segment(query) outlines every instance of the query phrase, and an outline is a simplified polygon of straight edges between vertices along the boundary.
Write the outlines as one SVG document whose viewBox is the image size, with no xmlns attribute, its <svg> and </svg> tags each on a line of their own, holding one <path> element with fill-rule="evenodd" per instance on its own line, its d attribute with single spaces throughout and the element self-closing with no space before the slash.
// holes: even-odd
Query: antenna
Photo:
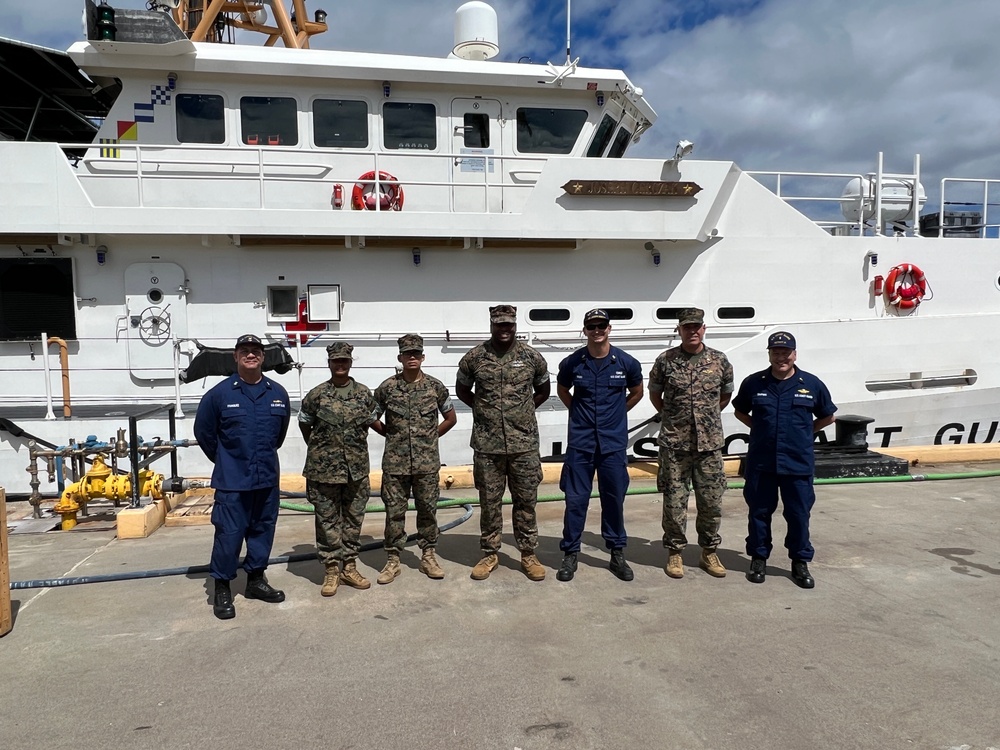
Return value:
<svg viewBox="0 0 1000 750">
<path fill-rule="evenodd" d="M 567 65 L 571 64 L 571 0 L 567 0 L 566 32 L 566 63 Z"/>
</svg>

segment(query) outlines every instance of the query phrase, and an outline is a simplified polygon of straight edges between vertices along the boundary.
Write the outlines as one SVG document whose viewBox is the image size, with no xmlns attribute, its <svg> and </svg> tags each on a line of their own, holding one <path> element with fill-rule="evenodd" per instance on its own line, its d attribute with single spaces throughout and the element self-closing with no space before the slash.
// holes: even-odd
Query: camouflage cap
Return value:
<svg viewBox="0 0 1000 750">
<path fill-rule="evenodd" d="M 240 346 L 249 345 L 254 345 L 263 349 L 263 345 L 261 339 L 257 336 L 253 334 L 244 334 L 238 338 L 234 346 L 234 350 L 239 348 Z"/>
<path fill-rule="evenodd" d="M 678 315 L 678 324 L 682 326 L 692 323 L 704 324 L 704 310 L 697 308 L 687 308 L 681 310 Z"/>
<path fill-rule="evenodd" d="M 416 351 L 423 352 L 423 338 L 417 334 L 407 334 L 400 337 L 397 341 L 400 353 L 411 351 Z"/>
<path fill-rule="evenodd" d="M 337 359 L 344 359 L 353 360 L 352 352 L 354 347 L 346 342 L 338 341 L 327 346 L 328 360 Z"/>
<path fill-rule="evenodd" d="M 779 331 L 769 335 L 767 349 L 778 348 L 786 348 L 796 350 L 796 342 L 794 336 L 787 332 Z"/>
<path fill-rule="evenodd" d="M 495 324 L 500 323 L 516 323 L 516 317 L 517 307 L 510 305 L 498 305 L 490 308 L 490 315 L 491 323 Z"/>
</svg>

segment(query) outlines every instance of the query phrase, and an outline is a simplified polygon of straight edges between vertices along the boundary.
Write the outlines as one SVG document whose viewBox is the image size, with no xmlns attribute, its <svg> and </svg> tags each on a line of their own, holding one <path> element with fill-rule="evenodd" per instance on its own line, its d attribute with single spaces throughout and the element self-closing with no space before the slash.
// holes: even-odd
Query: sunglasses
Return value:
<svg viewBox="0 0 1000 750">
<path fill-rule="evenodd" d="M 597 330 L 604 331 L 609 327 L 609 323 L 600 323 L 598 324 L 589 324 L 585 326 L 585 330 L 592 331 Z"/>
</svg>

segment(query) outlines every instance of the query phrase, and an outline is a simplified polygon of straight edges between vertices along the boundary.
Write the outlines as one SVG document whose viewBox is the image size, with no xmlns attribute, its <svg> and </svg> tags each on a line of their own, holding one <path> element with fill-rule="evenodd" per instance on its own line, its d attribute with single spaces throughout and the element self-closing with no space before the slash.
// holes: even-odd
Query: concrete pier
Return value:
<svg viewBox="0 0 1000 750">
<path fill-rule="evenodd" d="M 403 555 L 404 573 L 390 585 L 359 592 L 342 586 L 333 599 L 318 595 L 323 573 L 315 560 L 270 567 L 268 578 L 288 595 L 280 606 L 242 598 L 243 574 L 234 584 L 237 618 L 223 623 L 212 616 L 206 574 L 11 591 L 15 627 L 0 643 L 0 744 L 4 748 L 419 748 L 434 749 L 649 748 L 763 750 L 814 748 L 1000 748 L 996 703 L 1000 658 L 1000 509 L 996 478 L 936 482 L 820 486 L 813 521 L 815 590 L 801 590 L 792 582 L 783 548 L 784 521 L 774 519 L 776 546 L 764 585 L 746 582 L 745 509 L 739 490 L 726 492 L 720 555 L 730 574 L 717 580 L 697 569 L 697 546 L 685 550 L 686 577 L 674 581 L 664 574 L 658 495 L 630 495 L 625 507 L 635 581 L 624 584 L 609 573 L 596 510 L 592 508 L 576 580 L 557 582 L 562 503 L 540 505 L 540 558 L 549 576 L 537 584 L 521 575 L 507 521 L 501 565 L 486 582 L 471 581 L 468 572 L 479 556 L 478 515 L 443 536 L 438 548 L 446 579 L 433 582 L 417 572 L 418 552 L 411 546 Z M 9 535 L 10 574 L 13 581 L 198 565 L 208 562 L 212 526 L 164 527 L 148 539 L 119 541 L 112 530 Z M 313 519 L 299 514 L 281 514 L 274 555 L 313 551 Z M 373 580 L 386 556 L 379 550 L 361 553 L 362 571 Z M 366 520 L 363 542 L 381 540 L 383 517 Z M 454 509 L 440 511 L 442 524 L 463 514 Z M 980 468 L 948 465 L 939 471 Z"/>
</svg>

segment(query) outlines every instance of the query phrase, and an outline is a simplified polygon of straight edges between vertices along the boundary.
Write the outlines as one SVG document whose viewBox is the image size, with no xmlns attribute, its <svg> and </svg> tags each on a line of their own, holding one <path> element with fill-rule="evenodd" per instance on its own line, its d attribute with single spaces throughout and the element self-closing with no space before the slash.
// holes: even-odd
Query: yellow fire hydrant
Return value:
<svg viewBox="0 0 1000 750">
<path fill-rule="evenodd" d="M 131 475 L 114 475 L 105 462 L 103 454 L 98 454 L 94 459 L 92 467 L 80 481 L 71 484 L 66 487 L 59 502 L 52 509 L 63 517 L 61 530 L 68 530 L 77 526 L 77 514 L 91 499 L 102 498 L 118 501 L 129 499 L 131 495 Z M 161 499 L 163 475 L 146 468 L 139 470 L 140 495 Z"/>
</svg>

